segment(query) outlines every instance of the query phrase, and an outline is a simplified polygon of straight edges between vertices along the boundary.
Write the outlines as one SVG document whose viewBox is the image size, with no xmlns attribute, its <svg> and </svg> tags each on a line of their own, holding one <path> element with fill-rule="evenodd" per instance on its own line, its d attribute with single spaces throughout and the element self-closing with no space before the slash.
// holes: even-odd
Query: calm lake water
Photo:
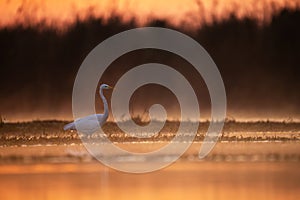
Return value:
<svg viewBox="0 0 300 200">
<path fill-rule="evenodd" d="M 215 162 L 183 163 L 179 162 L 171 166 L 160 171 L 144 174 L 128 174 L 115 171 L 107 168 L 97 163 L 91 164 L 56 164 L 21 166 L 12 166 L 20 169 L 20 173 L 24 168 L 31 173 L 2 174 L 0 184 L 0 199 L 57 199 L 61 200 L 72 199 L 86 200 L 101 199 L 295 199 L 299 199 L 300 195 L 300 180 L 299 163 L 224 163 Z"/>
<path fill-rule="evenodd" d="M 207 158 L 201 161 L 194 158 L 200 144 L 194 144 L 182 158 L 175 163 L 159 171 L 143 174 L 132 174 L 119 172 L 109 168 L 88 157 L 83 147 L 78 145 L 70 146 L 63 145 L 59 146 L 4 147 L 0 149 L 1 160 L 0 169 L 0 199 L 21 200 L 38 199 L 78 200 L 109 199 L 228 199 L 291 199 L 300 200 L 300 142 L 251 143 L 241 142 L 232 142 L 230 143 L 219 143 Z M 131 145 L 132 149 L 140 149 L 139 145 Z"/>
</svg>

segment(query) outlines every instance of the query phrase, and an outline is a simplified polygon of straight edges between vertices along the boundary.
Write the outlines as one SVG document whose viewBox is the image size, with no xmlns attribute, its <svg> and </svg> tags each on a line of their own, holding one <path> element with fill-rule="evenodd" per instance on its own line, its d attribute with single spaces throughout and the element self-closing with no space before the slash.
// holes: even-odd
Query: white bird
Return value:
<svg viewBox="0 0 300 200">
<path fill-rule="evenodd" d="M 104 105 L 104 113 L 102 114 L 95 114 L 91 115 L 81 118 L 77 119 L 73 122 L 65 125 L 64 128 L 64 130 L 76 130 L 76 128 L 75 123 L 79 128 L 81 132 L 90 134 L 93 133 L 98 130 L 100 124 L 101 127 L 106 121 L 109 113 L 107 100 L 103 94 L 103 89 L 112 89 L 112 87 L 106 84 L 102 84 L 100 87 L 99 93 Z"/>
</svg>

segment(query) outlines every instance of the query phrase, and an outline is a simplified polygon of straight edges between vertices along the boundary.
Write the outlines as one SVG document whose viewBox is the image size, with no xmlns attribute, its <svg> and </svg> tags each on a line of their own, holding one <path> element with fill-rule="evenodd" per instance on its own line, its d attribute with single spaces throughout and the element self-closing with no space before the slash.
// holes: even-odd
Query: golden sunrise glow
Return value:
<svg viewBox="0 0 300 200">
<path fill-rule="evenodd" d="M 300 7 L 300 0 L 246 0 L 242 1 L 234 0 L 166 0 L 162 1 L 144 0 L 66 0 L 62 1 L 54 0 L 0 0 L 0 11 L 1 15 L 0 22 L 0 27 L 6 27 L 13 26 L 17 24 L 28 25 L 34 25 L 42 22 L 47 25 L 62 28 L 72 23 L 77 19 L 83 20 L 89 16 L 100 17 L 107 19 L 113 14 L 119 14 L 122 18 L 122 20 L 127 21 L 135 18 L 140 26 L 152 19 L 160 19 L 167 20 L 174 25 L 182 25 L 192 27 L 200 25 L 204 22 L 211 22 L 213 19 L 220 20 L 228 18 L 231 12 L 240 18 L 247 17 L 255 18 L 263 22 L 267 21 L 273 13 L 283 8 L 295 9 Z"/>
</svg>

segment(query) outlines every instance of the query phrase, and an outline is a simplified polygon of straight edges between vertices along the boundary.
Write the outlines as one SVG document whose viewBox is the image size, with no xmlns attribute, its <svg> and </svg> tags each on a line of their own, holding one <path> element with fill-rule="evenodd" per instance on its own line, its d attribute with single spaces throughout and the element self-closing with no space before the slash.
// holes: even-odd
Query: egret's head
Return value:
<svg viewBox="0 0 300 200">
<path fill-rule="evenodd" d="M 111 89 L 114 88 L 106 84 L 102 84 L 100 87 L 100 89 Z"/>
</svg>

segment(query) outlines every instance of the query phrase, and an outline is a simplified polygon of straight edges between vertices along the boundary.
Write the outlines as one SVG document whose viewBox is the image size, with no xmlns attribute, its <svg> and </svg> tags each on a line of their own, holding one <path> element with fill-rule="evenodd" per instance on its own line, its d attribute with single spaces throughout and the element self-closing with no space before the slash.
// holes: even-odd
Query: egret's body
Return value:
<svg viewBox="0 0 300 200">
<path fill-rule="evenodd" d="M 86 133 L 94 133 L 99 128 L 99 124 L 101 127 L 107 120 L 109 112 L 108 108 L 108 104 L 106 99 L 103 94 L 103 89 L 109 89 L 113 88 L 111 87 L 106 84 L 102 84 L 100 87 L 100 96 L 103 102 L 104 106 L 104 113 L 102 114 L 97 114 L 91 115 L 81 118 L 75 120 L 75 121 L 64 126 L 64 130 L 76 130 L 76 125 L 80 130 L 81 132 Z"/>
</svg>

